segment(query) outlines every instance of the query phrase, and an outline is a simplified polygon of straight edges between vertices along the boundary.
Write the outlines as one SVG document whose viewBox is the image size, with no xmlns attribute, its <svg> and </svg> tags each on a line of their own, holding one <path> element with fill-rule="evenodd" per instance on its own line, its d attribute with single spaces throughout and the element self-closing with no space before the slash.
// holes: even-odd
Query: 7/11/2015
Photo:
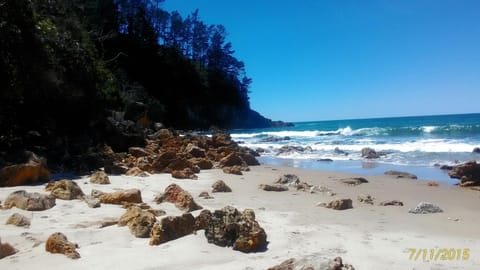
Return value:
<svg viewBox="0 0 480 270">
<path fill-rule="evenodd" d="M 415 260 L 415 261 L 420 259 L 424 261 L 428 260 L 432 261 L 436 261 L 440 260 L 444 261 L 451 260 L 449 261 L 456 260 L 468 260 L 470 257 L 470 249 L 467 248 L 459 249 L 452 248 L 448 249 L 447 248 L 435 249 L 409 248 L 410 255 L 409 258 L 411 260 Z"/>
</svg>

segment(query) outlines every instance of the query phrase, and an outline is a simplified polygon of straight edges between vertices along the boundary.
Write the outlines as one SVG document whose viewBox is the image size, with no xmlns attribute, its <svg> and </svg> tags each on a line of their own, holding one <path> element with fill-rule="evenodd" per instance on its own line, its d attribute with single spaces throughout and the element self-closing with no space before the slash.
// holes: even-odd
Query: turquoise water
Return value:
<svg viewBox="0 0 480 270">
<path fill-rule="evenodd" d="M 259 148 L 263 149 L 261 161 L 268 164 L 285 165 L 313 169 L 321 169 L 368 174 L 382 174 L 385 169 L 399 169 L 414 172 L 421 178 L 452 182 L 446 173 L 433 166 L 436 164 L 451 165 L 471 160 L 480 160 L 480 154 L 475 154 L 471 151 L 476 147 L 480 147 L 480 114 L 463 114 L 457 115 L 426 116 L 328 121 L 304 122 L 295 123 L 294 127 L 249 130 L 238 130 L 232 131 L 232 137 L 243 145 L 255 149 Z M 363 147 L 369 147 L 384 154 L 379 159 L 366 161 L 362 158 L 360 152 Z M 283 146 L 301 146 L 304 151 L 297 151 L 279 152 Z M 320 162 L 319 159 L 330 159 L 334 162 Z"/>
</svg>

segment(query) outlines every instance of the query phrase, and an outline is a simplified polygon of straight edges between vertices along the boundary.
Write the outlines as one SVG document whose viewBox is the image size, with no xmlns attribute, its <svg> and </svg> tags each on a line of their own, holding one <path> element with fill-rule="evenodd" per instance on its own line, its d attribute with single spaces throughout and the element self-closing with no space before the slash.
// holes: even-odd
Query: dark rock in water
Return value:
<svg viewBox="0 0 480 270">
<path fill-rule="evenodd" d="M 348 153 L 346 151 L 342 150 L 337 147 L 334 149 L 334 153 L 342 155 L 348 155 Z"/>
<path fill-rule="evenodd" d="M 283 146 L 278 150 L 277 155 L 293 153 L 304 152 L 305 150 L 306 149 L 300 146 L 292 146 L 286 145 L 284 146 Z"/>
<path fill-rule="evenodd" d="M 480 154 L 480 147 L 475 147 L 472 152 L 473 153 L 475 153 Z"/>
<path fill-rule="evenodd" d="M 381 202 L 378 204 L 381 206 L 402 206 L 404 205 L 403 202 L 396 200 L 389 200 Z"/>
<path fill-rule="evenodd" d="M 290 140 L 292 139 L 288 136 L 282 137 L 273 136 L 269 136 L 269 137 L 264 138 L 259 141 L 260 142 L 264 143 L 267 142 L 278 142 L 283 141 Z"/>
<path fill-rule="evenodd" d="M 466 187 L 467 186 L 480 186 L 480 164 L 479 164 L 475 161 L 470 161 L 466 163 L 456 166 L 448 173 L 450 177 L 460 179 L 460 186 Z"/>
<path fill-rule="evenodd" d="M 425 202 L 421 202 L 414 208 L 409 210 L 409 213 L 416 214 L 423 214 L 436 213 L 440 213 L 444 211 L 439 207 L 431 203 Z"/>
<path fill-rule="evenodd" d="M 455 167 L 454 166 L 448 165 L 442 165 L 438 164 L 439 169 L 444 170 L 451 170 Z"/>
<path fill-rule="evenodd" d="M 392 171 L 387 171 L 383 174 L 387 175 L 394 176 L 397 178 L 415 179 L 417 179 L 417 176 L 406 172 L 395 171 L 391 170 Z"/>
<path fill-rule="evenodd" d="M 363 148 L 361 151 L 361 156 L 368 159 L 375 159 L 380 158 L 380 156 L 374 149 L 370 148 L 366 147 L 368 148 Z"/>
<path fill-rule="evenodd" d="M 316 161 L 321 162 L 333 162 L 333 160 L 328 158 L 321 158 L 323 159 L 319 159 Z"/>
</svg>

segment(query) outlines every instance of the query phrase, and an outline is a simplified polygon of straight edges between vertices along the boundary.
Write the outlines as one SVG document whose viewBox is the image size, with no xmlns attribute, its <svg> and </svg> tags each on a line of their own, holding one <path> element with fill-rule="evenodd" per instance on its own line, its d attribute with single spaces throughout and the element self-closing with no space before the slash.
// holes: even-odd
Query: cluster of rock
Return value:
<svg viewBox="0 0 480 270">
<path fill-rule="evenodd" d="M 356 270 L 353 266 L 349 264 L 344 264 L 341 257 L 337 257 L 332 260 L 327 260 L 316 258 L 315 259 L 307 258 L 298 259 L 292 258 L 285 261 L 278 265 L 269 268 L 266 270 L 327 270 Z"/>
</svg>

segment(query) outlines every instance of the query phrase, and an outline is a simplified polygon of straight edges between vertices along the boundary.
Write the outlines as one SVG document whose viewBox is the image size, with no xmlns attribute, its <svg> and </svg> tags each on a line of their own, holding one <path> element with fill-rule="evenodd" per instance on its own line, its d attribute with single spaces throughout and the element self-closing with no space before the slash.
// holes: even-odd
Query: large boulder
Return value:
<svg viewBox="0 0 480 270">
<path fill-rule="evenodd" d="M 13 255 L 18 252 L 15 248 L 8 243 L 2 243 L 0 238 L 0 259 L 5 258 L 5 257 Z"/>
<path fill-rule="evenodd" d="M 400 178 L 409 179 L 417 179 L 417 176 L 413 174 L 405 172 L 396 171 L 394 170 L 389 170 L 391 171 L 387 171 L 384 173 L 385 175 L 394 176 L 395 178 L 402 179 Z"/>
<path fill-rule="evenodd" d="M 56 198 L 64 200 L 83 199 L 84 195 L 83 191 L 81 189 L 78 185 L 78 184 L 74 182 L 71 180 L 61 180 L 57 181 L 48 183 L 46 187 L 46 191 L 50 191 L 52 196 Z"/>
<path fill-rule="evenodd" d="M 4 167 L 0 169 L 0 187 L 5 186 L 16 186 L 34 183 L 39 182 L 46 182 L 50 181 L 51 177 L 50 173 L 46 167 L 46 160 L 38 156 L 31 152 L 26 152 L 26 162 L 22 164 L 17 164 Z"/>
<path fill-rule="evenodd" d="M 144 210 L 137 206 L 133 206 L 128 208 L 127 212 L 123 215 L 121 217 L 118 223 L 119 226 L 128 226 L 132 234 L 136 237 L 142 238 L 146 238 L 150 237 L 151 230 L 156 221 L 155 215 L 149 211 Z"/>
<path fill-rule="evenodd" d="M 376 159 L 380 157 L 380 155 L 373 149 L 368 147 L 361 149 L 361 156 L 367 159 Z"/>
<path fill-rule="evenodd" d="M 8 196 L 4 203 L 4 207 L 8 209 L 14 207 L 29 211 L 41 211 L 49 209 L 55 206 L 55 197 L 38 193 L 29 193 L 24 190 L 20 190 L 12 193 Z"/>
<path fill-rule="evenodd" d="M 119 191 L 111 193 L 104 193 L 100 191 L 96 190 L 92 190 L 91 195 L 94 197 L 99 199 L 101 203 L 110 204 L 117 204 L 121 205 L 127 203 L 142 203 L 142 199 L 140 190 L 136 189 L 129 189 L 127 190 Z"/>
<path fill-rule="evenodd" d="M 69 242 L 67 238 L 64 234 L 58 232 L 53 234 L 47 239 L 46 246 L 46 251 L 56 254 L 56 253 L 63 254 L 69 258 L 73 259 L 77 259 L 80 258 L 80 254 L 75 250 L 79 246 L 75 243 Z"/>
<path fill-rule="evenodd" d="M 193 233 L 195 226 L 195 219 L 190 213 L 186 213 L 181 216 L 168 216 L 161 219 L 160 222 L 155 223 L 151 231 L 150 245 L 158 245 Z"/>
<path fill-rule="evenodd" d="M 439 207 L 431 203 L 427 202 L 421 202 L 414 208 L 409 210 L 409 213 L 416 214 L 423 214 L 436 213 L 440 213 L 444 211 Z"/>
<path fill-rule="evenodd" d="M 205 235 L 209 243 L 212 243 L 219 246 L 232 246 L 234 250 L 238 250 L 245 253 L 265 250 L 267 243 L 267 236 L 264 230 L 255 219 L 255 215 L 250 213 L 254 210 L 245 210 L 244 213 L 239 212 L 235 207 L 227 206 L 220 210 L 216 210 L 214 211 L 208 224 L 205 229 Z"/>
<path fill-rule="evenodd" d="M 16 213 L 14 213 L 7 219 L 6 224 L 9 225 L 13 225 L 19 227 L 26 227 L 28 228 L 31 224 L 30 219 L 20 214 Z"/>
<path fill-rule="evenodd" d="M 165 202 L 169 202 L 174 204 L 179 209 L 186 212 L 189 212 L 201 209 L 203 208 L 195 202 L 192 195 L 188 192 L 184 190 L 176 184 L 171 184 L 167 186 L 164 192 L 155 198 L 155 202 L 160 203 Z"/>
<path fill-rule="evenodd" d="M 212 184 L 212 193 L 221 192 L 232 192 L 232 189 L 223 181 L 221 180 L 219 180 Z"/>
<path fill-rule="evenodd" d="M 98 184 L 102 184 L 102 185 L 106 184 L 110 184 L 110 181 L 108 176 L 105 172 L 101 171 L 93 173 L 90 177 L 90 183 Z"/>
<path fill-rule="evenodd" d="M 320 206 L 336 210 L 344 210 L 353 208 L 352 201 L 351 199 L 337 199 L 339 200 L 335 200 L 328 202 L 330 203 L 320 203 L 319 206 Z"/>
<path fill-rule="evenodd" d="M 469 161 L 469 162 L 456 166 L 448 173 L 450 177 L 460 179 L 460 186 L 466 187 L 469 186 L 480 186 L 480 164 L 479 164 L 475 161 Z"/>
</svg>

